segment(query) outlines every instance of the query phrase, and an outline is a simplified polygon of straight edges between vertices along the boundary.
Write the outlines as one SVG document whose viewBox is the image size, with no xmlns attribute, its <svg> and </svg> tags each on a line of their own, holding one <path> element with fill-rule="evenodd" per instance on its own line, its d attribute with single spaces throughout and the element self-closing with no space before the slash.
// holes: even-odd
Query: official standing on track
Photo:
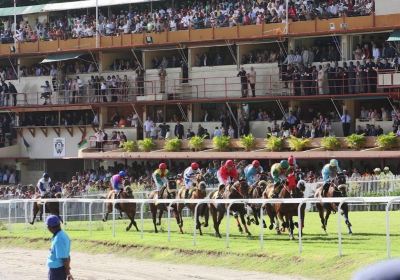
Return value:
<svg viewBox="0 0 400 280">
<path fill-rule="evenodd" d="M 68 236 L 61 228 L 60 224 L 60 220 L 56 215 L 52 215 L 47 217 L 46 222 L 48 229 L 53 235 L 51 241 L 51 245 L 50 252 L 48 258 L 47 263 L 49 270 L 48 276 L 48 280 L 73 280 L 70 270 L 71 270 L 70 265 L 71 258 L 70 257 L 70 240 Z"/>
</svg>

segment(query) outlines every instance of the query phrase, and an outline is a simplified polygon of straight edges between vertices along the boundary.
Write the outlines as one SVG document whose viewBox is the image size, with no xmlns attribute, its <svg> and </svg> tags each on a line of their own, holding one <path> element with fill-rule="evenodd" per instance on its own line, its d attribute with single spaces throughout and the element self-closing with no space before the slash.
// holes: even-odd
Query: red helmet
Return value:
<svg viewBox="0 0 400 280">
<path fill-rule="evenodd" d="M 159 165 L 159 169 L 163 170 L 167 169 L 167 167 L 166 163 L 160 163 Z"/>
<path fill-rule="evenodd" d="M 260 162 L 257 160 L 253 160 L 252 165 L 256 168 L 258 168 L 260 166 Z"/>
<path fill-rule="evenodd" d="M 295 160 L 294 156 L 291 155 L 288 159 L 288 162 L 290 166 L 292 166 L 296 165 L 296 158 Z"/>
<path fill-rule="evenodd" d="M 225 163 L 225 167 L 234 167 L 234 163 L 233 160 L 227 160 Z"/>
<path fill-rule="evenodd" d="M 193 162 L 191 163 L 191 167 L 193 170 L 197 170 L 199 168 L 199 164 L 197 162 Z"/>
</svg>

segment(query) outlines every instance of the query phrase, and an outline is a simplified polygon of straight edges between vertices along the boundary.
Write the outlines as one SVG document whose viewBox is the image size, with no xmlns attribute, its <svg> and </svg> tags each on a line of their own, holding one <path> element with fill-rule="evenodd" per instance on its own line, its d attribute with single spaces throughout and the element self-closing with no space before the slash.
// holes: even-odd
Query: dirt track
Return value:
<svg viewBox="0 0 400 280">
<path fill-rule="evenodd" d="M 213 280 L 241 280 L 245 279 L 258 280 L 264 279 L 273 280 L 288 280 L 303 279 L 290 276 L 282 276 L 252 272 L 245 272 L 221 268 L 189 265 L 168 264 L 149 261 L 138 260 L 130 258 L 117 257 L 113 255 L 92 255 L 81 253 L 72 253 L 72 271 L 73 275 L 76 280 L 129 280 L 133 279 L 138 280 L 152 280 L 156 279 L 165 280 L 184 280 L 188 279 Z M 0 248 L 0 280 L 10 280 L 47 279 L 46 260 L 48 251 L 40 250 L 31 250 L 7 248 L 7 249 Z"/>
</svg>

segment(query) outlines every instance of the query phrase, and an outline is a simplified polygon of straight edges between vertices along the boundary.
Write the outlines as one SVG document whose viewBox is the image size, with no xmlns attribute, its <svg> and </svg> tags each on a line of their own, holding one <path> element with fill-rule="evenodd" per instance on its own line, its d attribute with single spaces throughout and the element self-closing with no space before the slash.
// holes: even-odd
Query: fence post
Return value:
<svg viewBox="0 0 400 280">
<path fill-rule="evenodd" d="M 46 222 L 46 209 L 45 204 L 46 206 L 46 201 L 44 201 L 42 206 L 43 208 L 43 216 L 42 216 L 43 218 L 44 228 L 47 229 Z"/>
<path fill-rule="evenodd" d="M 63 203 L 63 207 L 62 205 L 63 211 L 63 219 L 64 227 L 66 227 L 67 223 L 67 201 L 66 199 Z"/>
<path fill-rule="evenodd" d="M 392 204 L 396 202 L 396 201 L 400 201 L 400 197 L 396 197 L 398 198 L 394 198 L 387 203 L 385 211 L 386 219 L 386 239 L 387 253 L 387 257 L 390 258 L 391 258 L 391 247 L 390 228 L 390 211 Z"/>
<path fill-rule="evenodd" d="M 229 248 L 229 239 L 230 223 L 230 209 L 233 204 L 238 203 L 242 203 L 242 204 L 246 203 L 247 200 L 238 200 L 230 203 L 229 204 L 226 211 L 227 211 L 227 218 L 226 235 L 226 248 Z"/>
<path fill-rule="evenodd" d="M 8 206 L 8 227 L 10 233 L 11 231 L 11 203 L 14 201 L 10 200 Z"/>
<path fill-rule="evenodd" d="M 28 203 L 27 199 L 24 203 L 24 208 L 25 224 L 25 228 L 27 231 L 28 227 L 29 220 L 28 215 Z"/>
<path fill-rule="evenodd" d="M 262 250 L 264 247 L 264 221 L 263 223 L 264 217 L 264 208 L 267 203 L 263 203 L 261 204 L 260 213 L 260 249 Z"/>
<path fill-rule="evenodd" d="M 115 237 L 115 201 L 112 202 L 113 206 L 113 210 L 112 215 L 113 219 L 112 228 L 112 236 Z"/>
<path fill-rule="evenodd" d="M 144 212 L 143 214 L 144 210 L 144 206 L 145 202 L 142 202 L 141 204 L 140 211 L 141 227 L 141 239 L 143 239 L 143 235 L 144 221 Z"/>
<path fill-rule="evenodd" d="M 93 202 L 92 200 L 89 204 L 89 233 L 91 237 L 92 235 L 92 208 Z"/>
</svg>

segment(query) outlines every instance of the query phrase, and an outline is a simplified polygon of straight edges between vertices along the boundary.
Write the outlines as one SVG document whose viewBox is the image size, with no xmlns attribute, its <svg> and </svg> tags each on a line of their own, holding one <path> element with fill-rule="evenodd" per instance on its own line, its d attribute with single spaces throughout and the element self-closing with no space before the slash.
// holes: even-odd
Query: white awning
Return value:
<svg viewBox="0 0 400 280">
<path fill-rule="evenodd" d="M 46 4 L 43 9 L 44 12 L 60 11 L 69 10 L 85 9 L 90 8 L 95 8 L 96 6 L 96 0 L 85 0 L 83 1 L 79 1 L 60 3 Z M 98 6 L 100 7 L 107 6 L 124 5 L 129 4 L 148 3 L 152 2 L 165 1 L 163 0 L 117 0 L 119 1 L 111 0 L 98 0 Z"/>
</svg>

